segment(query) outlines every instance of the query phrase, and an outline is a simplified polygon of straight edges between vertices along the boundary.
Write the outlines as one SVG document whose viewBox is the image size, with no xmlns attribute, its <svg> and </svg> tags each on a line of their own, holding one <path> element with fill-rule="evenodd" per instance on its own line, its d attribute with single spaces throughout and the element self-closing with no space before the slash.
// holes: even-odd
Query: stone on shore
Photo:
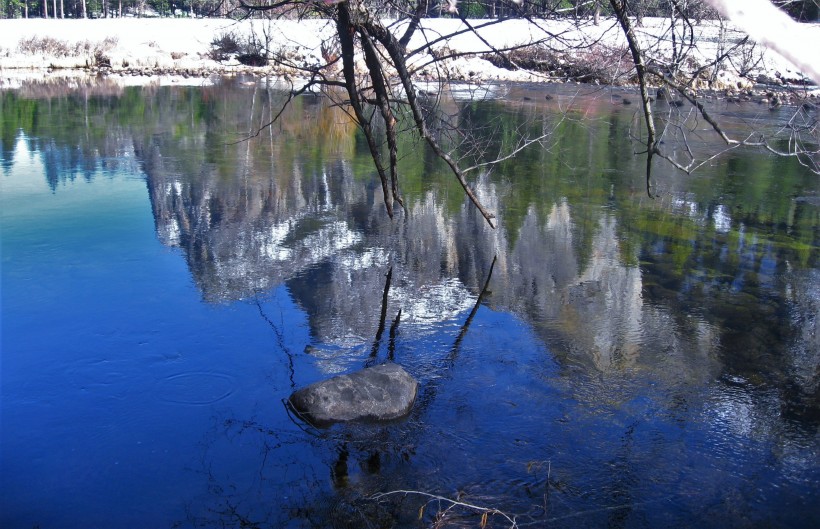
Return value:
<svg viewBox="0 0 820 529">
<path fill-rule="evenodd" d="M 289 400 L 290 404 L 300 417 L 316 426 L 327 426 L 336 422 L 359 421 L 386 421 L 400 418 L 408 414 L 414 403 L 419 383 L 399 365 L 392 363 L 366 368 L 353 373 L 338 376 L 312 384 L 293 393 Z"/>
</svg>

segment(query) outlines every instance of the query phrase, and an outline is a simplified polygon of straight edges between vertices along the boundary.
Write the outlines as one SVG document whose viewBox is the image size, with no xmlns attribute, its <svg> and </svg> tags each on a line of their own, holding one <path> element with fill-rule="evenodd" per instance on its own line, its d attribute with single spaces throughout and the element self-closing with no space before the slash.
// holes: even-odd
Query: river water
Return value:
<svg viewBox="0 0 820 529">
<path fill-rule="evenodd" d="M 480 527 L 483 507 L 504 512 L 487 515 L 487 527 L 537 527 L 817 527 L 820 523 L 820 336 L 820 180 L 794 160 L 738 148 L 688 176 L 657 160 L 648 196 L 643 161 L 632 139 L 639 127 L 632 93 L 575 87 L 491 87 L 490 99 L 445 96 L 437 103 L 447 119 L 438 134 L 468 164 L 510 149 L 521 135 L 549 137 L 493 169 L 469 174 L 479 197 L 498 216 L 498 229 L 489 228 L 445 168 L 410 134 L 400 135 L 400 179 L 406 209 L 388 219 L 366 144 L 342 110 L 319 96 L 299 96 L 274 125 L 245 140 L 273 118 L 288 95 L 261 81 L 240 79 L 199 87 L 34 84 L 2 92 L 2 367 L 0 526 L 5 528 L 170 527 Z M 412 415 L 395 423 L 340 425 L 319 431 L 291 417 L 284 403 L 291 392 L 312 382 L 386 361 L 396 361 L 421 381 Z M 713 108 L 732 129 L 778 126 L 793 110 L 716 102 Z M 692 152 L 715 148 L 713 139 L 692 134 Z M 477 133 L 470 145 L 448 128 Z"/>
</svg>

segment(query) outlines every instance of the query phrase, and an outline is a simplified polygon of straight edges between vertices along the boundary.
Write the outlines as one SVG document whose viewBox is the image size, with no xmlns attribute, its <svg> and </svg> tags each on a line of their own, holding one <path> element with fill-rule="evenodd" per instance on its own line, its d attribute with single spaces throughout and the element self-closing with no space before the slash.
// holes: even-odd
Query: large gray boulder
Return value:
<svg viewBox="0 0 820 529">
<path fill-rule="evenodd" d="M 414 403 L 419 383 L 398 364 L 388 363 L 315 383 L 293 393 L 289 400 L 290 404 L 303 420 L 317 426 L 326 426 L 336 422 L 357 421 L 383 421 L 395 419 L 405 416 L 411 409 Z"/>
</svg>

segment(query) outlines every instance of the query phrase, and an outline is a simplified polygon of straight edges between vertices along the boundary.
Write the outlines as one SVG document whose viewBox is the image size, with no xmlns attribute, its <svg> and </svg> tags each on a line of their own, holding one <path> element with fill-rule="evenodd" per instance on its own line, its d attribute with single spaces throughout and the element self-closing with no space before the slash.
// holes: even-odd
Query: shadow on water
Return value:
<svg viewBox="0 0 820 529">
<path fill-rule="evenodd" d="M 367 149 L 346 114 L 320 97 L 298 97 L 281 122 L 249 141 L 236 142 L 264 122 L 287 96 L 264 84 L 239 81 L 200 87 L 127 88 L 110 91 L 81 87 L 47 96 L 4 90 L 2 97 L 4 308 L 4 493 L 3 525 L 72 527 L 117 518 L 127 496 L 146 505 L 122 526 L 355 527 L 480 526 L 509 527 L 509 519 L 476 506 L 514 515 L 521 525 L 642 527 L 815 526 L 820 517 L 817 431 L 820 426 L 817 315 L 820 311 L 818 180 L 797 164 L 751 151 L 736 151 L 692 177 L 655 166 L 656 199 L 645 196 L 643 162 L 628 139 L 636 118 L 620 94 L 566 88 L 512 87 L 503 100 L 444 99 L 442 108 L 454 123 L 479 132 L 484 152 L 496 152 L 527 131 L 555 130 L 547 148 L 527 150 L 471 183 L 501 221 L 495 231 L 467 204 L 457 183 L 408 136 L 400 137 L 402 187 L 408 211 L 388 220 Z M 416 407 L 407 419 L 386 424 L 349 424 L 318 431 L 290 419 L 282 403 L 296 387 L 383 361 L 398 361 L 422 383 Z M 126 203 L 146 212 L 130 222 L 119 207 L 108 188 L 135 184 Z M 67 516 L 49 501 L 72 485 L 81 499 Z M 47 475 L 65 476 L 90 466 L 79 478 L 32 484 Z M 99 484 L 116 478 L 123 488 L 114 492 Z M 43 329 L 51 313 L 65 316 Z M 114 228 L 132 226 L 126 237 Z"/>
</svg>

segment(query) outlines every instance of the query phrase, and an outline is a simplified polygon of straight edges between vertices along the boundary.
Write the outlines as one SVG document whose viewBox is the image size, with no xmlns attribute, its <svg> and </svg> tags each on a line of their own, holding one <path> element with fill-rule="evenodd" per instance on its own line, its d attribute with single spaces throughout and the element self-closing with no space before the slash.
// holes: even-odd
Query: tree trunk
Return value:
<svg viewBox="0 0 820 529">
<path fill-rule="evenodd" d="M 345 85 L 356 120 L 366 139 L 373 160 L 381 181 L 385 204 L 389 218 L 393 218 L 393 198 L 382 160 L 381 153 L 373 134 L 370 120 L 362 106 L 362 97 L 356 85 L 355 46 L 354 35 L 360 33 L 361 25 L 353 19 L 352 13 L 358 14 L 357 9 L 360 5 L 349 6 L 347 2 L 338 3 L 337 12 L 337 32 L 339 36 Z M 381 72 L 371 72 L 375 78 Z M 386 121 L 386 126 L 391 126 Z"/>
<path fill-rule="evenodd" d="M 43 15 L 45 19 L 48 19 L 48 4 L 47 0 L 44 0 L 43 3 Z"/>
<path fill-rule="evenodd" d="M 87 9 L 86 0 L 82 0 L 82 16 L 83 18 L 87 18 Z"/>
<path fill-rule="evenodd" d="M 646 77 L 647 71 L 643 54 L 640 48 L 627 13 L 627 0 L 610 0 L 610 4 L 622 29 L 627 41 L 633 60 L 639 84 L 642 102 L 642 107 L 647 133 L 646 145 L 647 149 L 646 178 L 647 193 L 651 195 L 651 169 L 653 156 L 659 152 L 653 115 Z"/>
</svg>

